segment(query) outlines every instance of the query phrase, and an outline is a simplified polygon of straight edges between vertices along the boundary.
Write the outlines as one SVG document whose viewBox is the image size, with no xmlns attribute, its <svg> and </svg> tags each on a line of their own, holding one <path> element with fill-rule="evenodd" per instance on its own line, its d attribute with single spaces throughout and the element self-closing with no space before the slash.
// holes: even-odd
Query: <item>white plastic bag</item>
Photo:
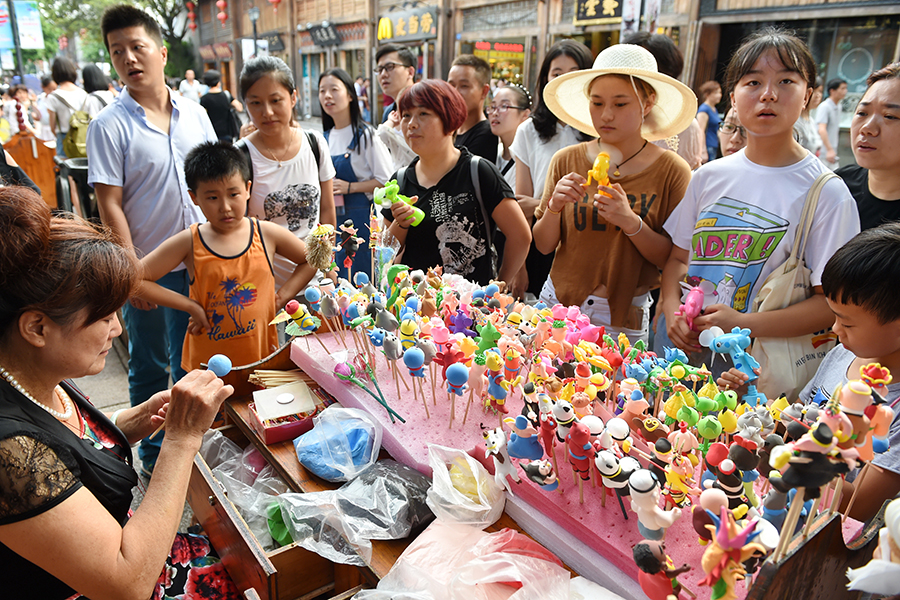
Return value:
<svg viewBox="0 0 900 600">
<path fill-rule="evenodd" d="M 294 440 L 295 450 L 302 465 L 321 478 L 334 482 L 350 481 L 377 460 L 380 449 L 383 430 L 381 424 L 364 411 L 332 405 L 327 408 L 315 417 L 313 429 Z"/>
<path fill-rule="evenodd" d="M 500 517 L 505 507 L 505 494 L 485 468 L 476 460 L 461 450 L 435 445 L 429 445 L 429 464 L 433 472 L 433 484 L 428 493 L 426 502 L 439 520 L 475 526 L 483 528 L 495 523 Z"/>
<path fill-rule="evenodd" d="M 358 600 L 569 600 L 569 572 L 555 562 L 538 558 L 539 553 L 520 548 L 515 550 L 518 541 L 526 542 L 524 546 L 537 545 L 520 534 L 507 530 L 488 534 L 475 527 L 435 521 L 404 552 L 387 575 L 380 581 L 376 590 L 366 590 L 353 597 Z M 552 558 L 545 550 L 539 550 Z"/>
</svg>

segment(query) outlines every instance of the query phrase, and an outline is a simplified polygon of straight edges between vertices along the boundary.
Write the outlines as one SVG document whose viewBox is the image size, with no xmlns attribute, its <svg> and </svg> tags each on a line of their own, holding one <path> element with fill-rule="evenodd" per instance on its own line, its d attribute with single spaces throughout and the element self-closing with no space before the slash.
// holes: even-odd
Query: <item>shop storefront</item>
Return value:
<svg viewBox="0 0 900 600">
<path fill-rule="evenodd" d="M 435 76 L 435 40 L 437 36 L 437 6 L 427 6 L 406 10 L 395 10 L 384 14 L 379 18 L 377 31 L 378 44 L 396 43 L 410 47 L 418 58 L 417 77 L 422 79 Z"/>
<path fill-rule="evenodd" d="M 526 54 L 525 49 L 526 38 L 517 38 L 498 41 L 480 41 L 472 43 L 465 43 L 461 45 L 462 53 L 470 53 L 484 59 L 490 64 L 492 72 L 492 79 L 522 85 L 524 80 Z"/>
</svg>

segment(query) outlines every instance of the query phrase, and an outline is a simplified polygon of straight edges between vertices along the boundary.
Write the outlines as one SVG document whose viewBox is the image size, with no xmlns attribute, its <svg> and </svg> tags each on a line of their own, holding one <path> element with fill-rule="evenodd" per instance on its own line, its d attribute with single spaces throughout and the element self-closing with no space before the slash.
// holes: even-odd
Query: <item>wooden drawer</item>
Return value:
<svg viewBox="0 0 900 600">
<path fill-rule="evenodd" d="M 335 565 L 326 559 L 294 544 L 267 553 L 263 549 L 202 458 L 198 454 L 194 459 L 187 499 L 197 520 L 201 524 L 221 558 L 225 567 L 242 593 L 252 588 L 259 599 L 264 600 L 292 600 L 300 598 L 312 598 L 335 591 Z M 242 446 L 246 446 L 248 442 L 235 427 L 227 427 L 222 431 Z"/>
</svg>

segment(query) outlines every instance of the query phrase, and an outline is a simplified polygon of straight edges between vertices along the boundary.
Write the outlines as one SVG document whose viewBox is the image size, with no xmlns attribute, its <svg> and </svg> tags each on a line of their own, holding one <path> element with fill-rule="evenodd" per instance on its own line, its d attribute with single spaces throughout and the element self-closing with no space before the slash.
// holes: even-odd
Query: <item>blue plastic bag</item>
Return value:
<svg viewBox="0 0 900 600">
<path fill-rule="evenodd" d="M 360 410 L 335 406 L 330 406 L 315 417 L 313 429 L 294 440 L 294 446 L 300 463 L 311 472 L 325 480 L 333 482 L 350 481 L 368 466 L 376 461 L 380 450 L 382 431 L 381 425 L 366 413 Z"/>
</svg>

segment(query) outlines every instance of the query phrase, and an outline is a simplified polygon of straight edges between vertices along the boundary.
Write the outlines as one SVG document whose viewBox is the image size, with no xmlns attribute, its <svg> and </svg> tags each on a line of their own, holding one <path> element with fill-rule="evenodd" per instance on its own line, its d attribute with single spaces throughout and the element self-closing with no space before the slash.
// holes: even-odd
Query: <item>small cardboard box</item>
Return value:
<svg viewBox="0 0 900 600">
<path fill-rule="evenodd" d="M 273 419 L 262 420 L 257 411 L 255 402 L 249 403 L 250 415 L 249 424 L 263 442 L 267 445 L 294 439 L 311 429 L 313 425 L 313 418 L 326 407 L 335 402 L 334 398 L 320 388 L 314 388 L 308 390 L 314 406 L 311 410 L 304 411 Z M 262 391 L 277 394 L 282 392 L 273 392 L 281 388 L 274 388 Z M 258 392 L 254 392 L 254 397 L 256 400 Z"/>
</svg>

